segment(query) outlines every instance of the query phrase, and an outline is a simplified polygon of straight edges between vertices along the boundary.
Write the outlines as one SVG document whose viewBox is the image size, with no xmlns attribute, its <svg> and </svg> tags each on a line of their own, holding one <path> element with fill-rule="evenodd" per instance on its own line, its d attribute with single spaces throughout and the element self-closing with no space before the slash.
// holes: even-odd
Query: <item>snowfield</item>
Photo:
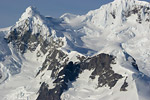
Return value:
<svg viewBox="0 0 150 100">
<path fill-rule="evenodd" d="M 99 54 L 103 53 L 111 55 L 115 57 L 115 64 L 110 64 L 111 68 L 114 72 L 119 74 L 123 76 L 121 79 L 117 80 L 115 86 L 111 88 L 107 85 L 101 86 L 103 87 L 98 87 L 99 76 L 97 74 L 94 80 L 90 78 L 90 77 L 94 69 L 90 70 L 85 70 L 79 74 L 75 81 L 70 81 L 67 83 L 68 89 L 64 91 L 60 96 L 61 100 L 150 100 L 150 49 L 150 4 L 147 2 L 135 0 L 115 0 L 108 4 L 102 6 L 98 9 L 90 11 L 85 15 L 75 15 L 67 13 L 58 18 L 46 17 L 42 15 L 38 12 L 36 8 L 32 7 L 28 7 L 19 20 L 16 24 L 8 28 L 0 29 L 0 100 L 37 100 L 42 83 L 47 83 L 49 87 L 48 88 L 49 90 L 55 88 L 56 84 L 54 84 L 55 78 L 52 77 L 52 74 L 57 74 L 63 70 L 63 66 L 59 68 L 59 64 L 69 63 L 71 60 L 74 64 L 79 63 L 79 64 L 87 60 L 84 59 L 89 59 L 90 63 L 90 57 L 94 57 Z M 58 62 L 56 68 L 56 73 L 53 73 L 53 71 L 49 66 L 56 63 L 54 61 Z M 120 91 L 122 84 L 128 83 L 124 91 Z M 32 38 L 28 41 L 25 40 L 26 36 L 26 34 L 30 34 Z M 31 48 L 26 49 L 26 51 L 22 53 L 25 47 L 21 47 L 23 45 Z M 15 39 L 8 42 L 6 38 Z M 80 61 L 79 57 L 83 57 L 84 61 Z M 56 51 L 56 55 L 52 54 Z M 34 38 L 35 35 L 39 38 Z M 31 32 L 25 30 L 32 30 Z M 20 39 L 23 36 L 25 36 L 24 38 Z"/>
</svg>

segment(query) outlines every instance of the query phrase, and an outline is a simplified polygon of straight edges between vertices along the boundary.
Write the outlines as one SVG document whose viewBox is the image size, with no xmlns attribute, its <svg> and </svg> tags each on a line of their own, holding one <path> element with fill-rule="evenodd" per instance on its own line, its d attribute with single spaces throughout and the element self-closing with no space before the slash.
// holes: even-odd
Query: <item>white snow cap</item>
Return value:
<svg viewBox="0 0 150 100">
<path fill-rule="evenodd" d="M 148 4 L 149 4 L 149 3 L 145 1 L 133 0 L 116 0 L 112 1 L 118 4 L 121 4 L 119 3 L 124 4 L 133 4 L 135 3 L 138 4 L 136 3 L 141 4 L 145 4 L 143 5 Z"/>
<path fill-rule="evenodd" d="M 137 0 L 113 0 L 116 2 L 121 2 L 119 1 L 123 2 L 127 2 L 134 1 L 139 1 Z"/>
<path fill-rule="evenodd" d="M 20 19 L 18 20 L 23 20 L 37 15 L 40 15 L 39 11 L 37 11 L 37 9 L 35 7 L 29 6 L 22 15 Z"/>
</svg>

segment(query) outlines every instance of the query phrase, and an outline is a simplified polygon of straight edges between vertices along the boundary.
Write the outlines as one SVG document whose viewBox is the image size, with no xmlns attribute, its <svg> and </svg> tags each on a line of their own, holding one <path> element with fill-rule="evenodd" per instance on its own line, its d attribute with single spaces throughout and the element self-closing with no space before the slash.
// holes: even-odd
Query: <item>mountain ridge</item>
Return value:
<svg viewBox="0 0 150 100">
<path fill-rule="evenodd" d="M 29 100 L 71 100 L 75 100 L 79 99 L 83 100 L 87 99 L 98 100 L 96 99 L 110 100 L 121 100 L 133 100 L 131 99 L 140 100 L 148 100 L 150 97 L 148 93 L 150 92 L 150 71 L 148 59 L 150 58 L 149 54 L 150 48 L 148 45 L 150 40 L 149 35 L 150 28 L 149 27 L 149 22 L 150 4 L 148 3 L 136 0 L 114 0 L 114 1 L 101 7 L 101 8 L 89 12 L 85 15 L 80 15 L 64 14 L 59 18 L 45 17 L 38 12 L 35 7 L 28 7 L 16 24 L 9 29 L 0 32 L 1 37 L 0 38 L 0 57 L 1 55 L 0 64 L 0 99 L 7 100 L 18 100 L 22 99 Z M 15 83 L 15 87 L 11 85 Z"/>
</svg>

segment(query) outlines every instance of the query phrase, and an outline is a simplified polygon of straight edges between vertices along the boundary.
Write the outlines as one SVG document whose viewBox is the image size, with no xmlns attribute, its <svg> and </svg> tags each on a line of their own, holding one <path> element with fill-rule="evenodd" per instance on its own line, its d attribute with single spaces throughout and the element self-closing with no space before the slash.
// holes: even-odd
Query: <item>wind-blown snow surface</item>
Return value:
<svg viewBox="0 0 150 100">
<path fill-rule="evenodd" d="M 50 50 L 52 50 L 53 44 L 49 47 L 46 48 L 47 52 L 46 53 L 42 53 L 40 42 L 37 47 L 36 45 L 34 50 L 28 50 L 23 54 L 18 52 L 17 48 L 14 47 L 12 43 L 7 43 L 4 38 L 8 37 L 11 33 L 11 31 L 16 30 L 19 32 L 21 37 L 25 32 L 25 30 L 32 30 L 31 34 L 35 36 L 38 32 L 44 40 L 38 40 L 41 41 L 47 40 L 50 44 L 51 43 L 55 42 L 55 46 L 59 40 L 63 40 L 63 46 L 58 47 L 57 49 L 62 51 L 68 55 L 68 61 L 79 62 L 76 56 L 78 55 L 82 56 L 84 55 L 93 57 L 101 53 L 104 53 L 112 55 L 116 57 L 115 61 L 116 63 L 115 65 L 111 65 L 112 69 L 117 73 L 121 74 L 123 78 L 119 80 L 115 86 L 111 89 L 107 86 L 97 88 L 98 84 L 98 78 L 93 80 L 88 77 L 92 74 L 92 70 L 86 70 L 81 73 L 76 80 L 70 85 L 68 90 L 63 92 L 61 96 L 62 100 L 134 100 L 150 100 L 150 61 L 149 63 L 150 55 L 150 40 L 149 36 L 150 28 L 150 4 L 146 2 L 135 0 L 115 0 L 108 4 L 104 5 L 98 9 L 89 12 L 85 15 L 75 15 L 66 13 L 59 18 L 45 17 L 39 13 L 36 9 L 32 7 L 28 7 L 19 20 L 15 25 L 7 29 L 0 29 L 0 74 L 2 77 L 0 80 L 0 100 L 36 100 L 38 96 L 38 91 L 40 87 L 42 82 L 48 83 L 50 89 L 54 88 L 53 83 L 54 79 L 50 78 L 52 71 L 45 69 L 37 76 L 38 71 L 42 68 L 44 62 Z M 128 84 L 127 91 L 120 91 L 120 86 L 124 83 L 125 79 Z M 134 67 L 133 68 L 133 63 L 137 64 L 139 71 Z M 34 46 L 32 44 L 36 44 L 36 42 L 33 42 L 30 47 Z M 40 57 L 37 57 L 37 55 L 40 51 Z M 58 54 L 55 58 L 59 60 Z M 64 61 L 60 61 L 61 64 Z"/>
<path fill-rule="evenodd" d="M 149 35 L 150 27 L 150 22 L 145 20 L 150 18 L 148 11 L 149 13 L 150 9 L 149 11 L 150 4 L 149 3 L 135 0 L 116 0 L 113 2 L 103 6 L 99 9 L 92 11 L 88 12 L 88 14 L 80 16 L 78 15 L 74 15 L 66 14 L 61 17 L 62 18 L 70 25 L 76 33 L 78 38 L 80 37 L 83 42 L 82 46 L 83 45 L 93 50 L 103 52 L 110 53 L 124 51 L 124 50 L 129 54 L 136 59 L 138 65 L 142 67 L 140 67 L 140 70 L 150 77 L 150 72 L 149 74 L 150 69 L 148 59 L 149 61 L 149 48 L 150 46 L 148 45 L 150 41 Z M 138 19 L 139 21 L 138 16 L 140 16 L 141 21 L 139 24 Z"/>
</svg>

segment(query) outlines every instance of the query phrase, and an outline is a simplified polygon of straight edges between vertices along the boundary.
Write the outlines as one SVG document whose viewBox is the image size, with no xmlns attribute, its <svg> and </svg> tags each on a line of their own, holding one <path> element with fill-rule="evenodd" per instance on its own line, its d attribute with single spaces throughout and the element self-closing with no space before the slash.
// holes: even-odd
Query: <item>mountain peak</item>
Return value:
<svg viewBox="0 0 150 100">
<path fill-rule="evenodd" d="M 144 6 L 149 5 L 149 3 L 145 1 L 133 0 L 114 0 L 113 3 L 118 4 L 123 4 L 127 5 L 128 4 L 133 5 L 131 4 L 142 5 L 146 5 Z"/>
<path fill-rule="evenodd" d="M 36 7 L 30 6 L 27 8 L 26 7 L 26 12 L 30 13 L 31 12 L 37 12 L 37 11 Z"/>
<path fill-rule="evenodd" d="M 39 13 L 39 12 L 35 7 L 29 6 L 22 15 L 20 19 L 19 18 L 19 22 L 18 20 L 15 25 L 11 27 L 11 31 L 15 30 L 20 31 L 22 31 L 19 29 L 25 30 L 21 32 L 23 33 L 21 34 L 26 34 L 26 30 L 32 30 L 32 32 L 30 33 L 34 34 L 41 33 L 39 34 L 44 36 L 46 34 L 50 35 L 48 34 L 50 34 L 49 29 L 49 27 L 47 26 L 49 23 L 48 19 Z"/>
<path fill-rule="evenodd" d="M 29 6 L 22 15 L 20 20 L 23 20 L 37 15 L 40 15 L 39 11 L 36 9 L 36 7 Z"/>
<path fill-rule="evenodd" d="M 135 1 L 139 1 L 137 0 L 113 0 L 116 2 L 128 2 Z"/>
</svg>

